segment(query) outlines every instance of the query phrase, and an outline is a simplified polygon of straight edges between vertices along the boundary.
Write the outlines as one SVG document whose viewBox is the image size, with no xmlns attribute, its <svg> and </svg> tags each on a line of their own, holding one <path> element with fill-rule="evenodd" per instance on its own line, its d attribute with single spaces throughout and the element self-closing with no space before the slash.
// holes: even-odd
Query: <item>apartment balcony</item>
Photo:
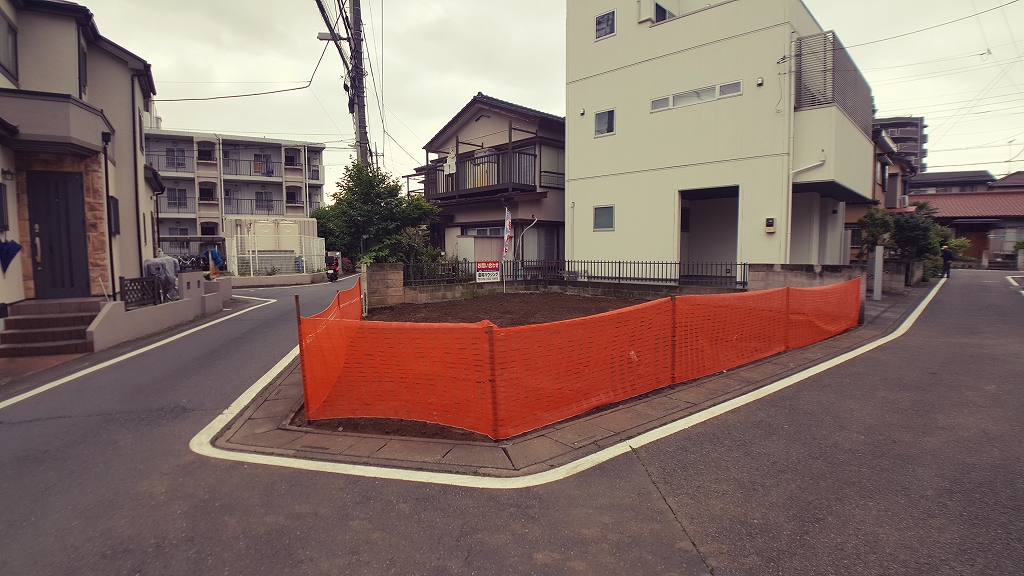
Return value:
<svg viewBox="0 0 1024 576">
<path fill-rule="evenodd" d="M 161 196 L 159 199 L 159 210 L 161 215 L 173 214 L 186 215 L 195 215 L 197 211 L 196 197 L 171 197 Z"/>
<path fill-rule="evenodd" d="M 282 177 L 282 162 L 257 161 L 234 159 L 224 159 L 222 167 L 224 176 L 228 177 L 251 178 L 258 178 L 262 179 L 266 178 L 279 179 Z"/>
<path fill-rule="evenodd" d="M 285 204 L 282 200 L 258 199 L 247 199 L 225 198 L 224 203 L 224 213 L 232 215 L 285 215 Z"/>
<path fill-rule="evenodd" d="M 323 173 L 320 165 L 312 164 L 308 166 L 307 173 L 307 179 L 319 182 L 323 181 L 322 173 Z"/>
<path fill-rule="evenodd" d="M 513 151 L 510 158 L 509 152 L 476 153 L 469 157 L 456 162 L 453 171 L 444 164 L 437 164 L 426 167 L 425 175 L 425 197 L 429 200 L 443 200 L 466 196 L 482 196 L 503 191 L 533 192 L 537 190 L 536 175 L 537 156 L 533 153 Z M 546 179 L 557 181 L 557 177 L 550 175 Z"/>
<path fill-rule="evenodd" d="M 154 154 L 146 154 L 146 164 L 161 173 L 176 173 L 195 174 L 195 158 L 190 156 L 173 156 Z"/>
</svg>

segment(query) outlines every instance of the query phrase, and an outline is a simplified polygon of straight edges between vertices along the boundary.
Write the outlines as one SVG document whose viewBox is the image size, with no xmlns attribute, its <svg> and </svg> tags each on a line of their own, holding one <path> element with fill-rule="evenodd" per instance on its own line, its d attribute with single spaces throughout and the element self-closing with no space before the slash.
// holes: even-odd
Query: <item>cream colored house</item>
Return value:
<svg viewBox="0 0 1024 576">
<path fill-rule="evenodd" d="M 564 258 L 564 118 L 477 93 L 425 146 L 428 163 L 416 169 L 423 180 L 425 198 L 441 210 L 439 220 L 431 226 L 434 242 L 443 248 L 448 257 L 467 261 L 502 260 L 506 207 L 511 217 L 513 238 L 505 259 L 555 261 Z"/>
<path fill-rule="evenodd" d="M 19 243 L 22 249 L 0 280 L 0 317 L 8 305 L 26 299 L 58 299 L 102 296 L 112 292 L 119 276 L 139 277 L 143 259 L 154 255 L 155 192 L 160 189 L 159 174 L 145 171 L 141 117 L 155 90 L 150 64 L 101 35 L 89 10 L 81 5 L 55 0 L 0 0 L 0 194 L 3 200 L 0 238 Z"/>
<path fill-rule="evenodd" d="M 873 144 L 871 139 L 873 103 L 870 89 L 834 33 L 822 30 L 801 0 L 567 0 L 566 251 L 569 260 L 620 260 L 818 264 L 845 264 L 844 241 L 845 202 L 869 200 L 872 196 Z"/>
</svg>

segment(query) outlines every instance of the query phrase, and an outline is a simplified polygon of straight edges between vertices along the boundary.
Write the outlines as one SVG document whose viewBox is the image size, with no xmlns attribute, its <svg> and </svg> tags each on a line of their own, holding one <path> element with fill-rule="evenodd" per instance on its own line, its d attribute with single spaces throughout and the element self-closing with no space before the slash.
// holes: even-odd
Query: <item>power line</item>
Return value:
<svg viewBox="0 0 1024 576">
<path fill-rule="evenodd" d="M 846 46 L 847 49 L 865 46 L 883 42 L 908 36 L 935 29 L 955 23 L 973 18 L 982 14 L 1000 9 L 1018 2 L 1020 0 L 1010 0 L 1010 1 L 998 6 L 983 11 L 935 25 L 913 31 L 871 41 Z"/>
<path fill-rule="evenodd" d="M 165 99 L 154 99 L 153 102 L 175 102 L 198 101 L 206 101 L 241 98 L 261 96 L 289 92 L 308 89 L 311 85 L 313 80 L 326 53 L 327 45 L 325 44 L 324 48 L 310 77 L 304 86 L 290 88 L 256 93 L 195 98 Z"/>
</svg>

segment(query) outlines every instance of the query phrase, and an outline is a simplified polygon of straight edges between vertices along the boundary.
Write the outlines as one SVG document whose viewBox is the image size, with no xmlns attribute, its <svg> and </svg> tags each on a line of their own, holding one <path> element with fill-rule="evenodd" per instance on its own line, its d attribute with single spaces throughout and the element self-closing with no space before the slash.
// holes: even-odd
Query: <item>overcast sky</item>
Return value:
<svg viewBox="0 0 1024 576">
<path fill-rule="evenodd" d="M 824 30 L 835 30 L 872 86 L 879 117 L 891 115 L 923 115 L 929 127 L 929 171 L 988 169 L 998 176 L 1024 166 L 1024 0 L 951 25 L 889 41 L 857 45 L 932 26 L 994 8 L 1011 0 L 804 0 Z M 423 144 L 478 92 L 563 116 L 565 84 L 565 9 L 563 0 L 363 0 L 363 11 L 375 81 L 367 79 L 372 142 L 385 153 L 384 166 L 397 175 L 409 174 L 424 161 Z M 177 0 L 173 2 L 126 0 L 77 0 L 93 10 L 101 33 L 152 63 L 159 99 L 201 97 L 264 91 L 303 85 L 309 78 L 325 45 L 315 37 L 325 29 L 314 0 Z M 329 148 L 325 156 L 329 192 L 350 158 L 353 129 L 342 87 L 343 67 L 333 46 L 326 54 L 310 89 L 261 97 L 202 102 L 158 102 L 164 128 L 246 134 L 325 142 Z M 374 93 L 383 96 L 388 131 L 398 143 L 382 136 L 380 107 Z"/>
</svg>

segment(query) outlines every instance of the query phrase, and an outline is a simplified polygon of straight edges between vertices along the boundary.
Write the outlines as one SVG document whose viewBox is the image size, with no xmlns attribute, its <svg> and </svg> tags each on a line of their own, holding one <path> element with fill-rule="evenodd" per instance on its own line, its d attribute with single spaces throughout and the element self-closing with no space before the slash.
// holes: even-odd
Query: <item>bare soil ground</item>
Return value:
<svg viewBox="0 0 1024 576">
<path fill-rule="evenodd" d="M 640 304 L 645 301 L 572 295 L 556 293 L 516 293 L 491 295 L 468 299 L 426 304 L 407 304 L 371 310 L 366 320 L 388 322 L 443 323 L 475 323 L 486 319 L 500 327 L 511 327 L 552 322 L 584 317 Z M 348 432 L 462 441 L 493 442 L 488 437 L 470 431 L 434 424 L 392 419 L 362 418 L 330 419 L 315 421 L 306 421 L 304 409 L 299 409 L 292 421 L 292 425 L 328 431 L 344 430 Z"/>
<path fill-rule="evenodd" d="M 510 327 L 553 322 L 588 316 L 636 305 L 645 302 L 641 300 L 634 300 L 549 293 L 517 293 L 513 294 L 497 294 L 462 300 L 425 304 L 407 304 L 371 310 L 366 320 L 392 322 L 440 323 L 475 323 L 486 319 L 501 327 Z"/>
</svg>

